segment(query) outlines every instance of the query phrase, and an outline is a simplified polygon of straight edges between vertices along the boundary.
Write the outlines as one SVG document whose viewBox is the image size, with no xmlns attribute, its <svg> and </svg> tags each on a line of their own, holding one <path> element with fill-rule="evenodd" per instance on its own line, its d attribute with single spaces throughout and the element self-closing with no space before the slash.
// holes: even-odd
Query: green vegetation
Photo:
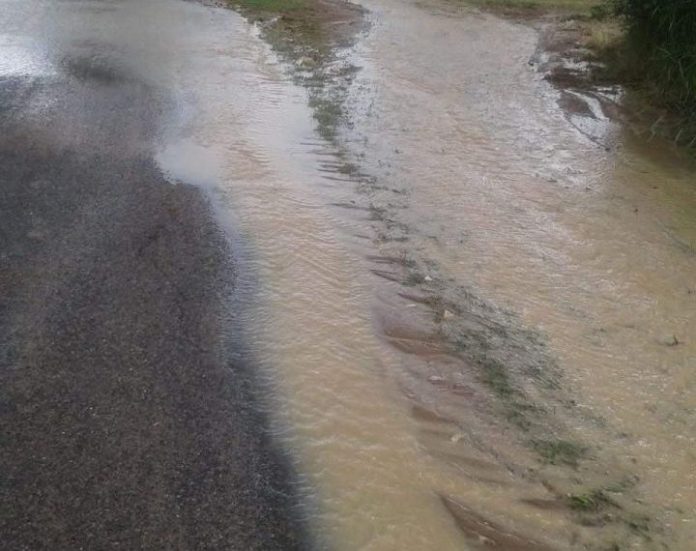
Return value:
<svg viewBox="0 0 696 551">
<path fill-rule="evenodd" d="M 567 465 L 573 467 L 577 467 L 580 460 L 587 456 L 587 448 L 577 443 L 560 439 L 558 440 L 536 440 L 531 443 L 533 448 L 541 457 L 546 463 L 554 465 Z"/>
<path fill-rule="evenodd" d="M 627 43 L 631 51 L 631 59 L 635 61 L 636 76 L 643 75 L 652 84 L 651 89 L 664 104 L 676 109 L 690 118 L 692 122 L 696 122 L 696 2 L 685 0 L 611 0 L 616 9 L 616 13 L 623 18 L 627 31 Z"/>
<path fill-rule="evenodd" d="M 572 494 L 568 496 L 568 504 L 571 509 L 578 512 L 597 512 L 610 506 L 616 506 L 615 502 L 602 490 L 594 490 L 584 494 Z"/>
<path fill-rule="evenodd" d="M 466 0 L 471 4 L 490 10 L 519 15 L 539 13 L 552 10 L 578 14 L 589 14 L 593 8 L 601 4 L 601 0 Z"/>
<path fill-rule="evenodd" d="M 326 48 L 322 17 L 316 8 L 316 3 L 312 0 L 227 0 L 229 5 L 244 15 L 249 21 L 264 23 L 263 30 L 264 37 L 280 54 L 288 54 L 292 57 L 297 58 L 301 57 L 305 52 L 310 51 L 317 56 L 325 53 Z M 270 21 L 270 25 L 264 24 Z"/>
<path fill-rule="evenodd" d="M 406 277 L 403 282 L 404 285 L 411 287 L 419 285 L 425 282 L 425 279 L 423 275 L 414 271 L 410 271 Z"/>
<path fill-rule="evenodd" d="M 509 398 L 515 394 L 515 389 L 505 367 L 500 363 L 489 358 L 485 363 L 483 371 L 483 382 L 489 386 L 499 397 L 505 398 Z"/>
<path fill-rule="evenodd" d="M 323 3 L 316 0 L 226 0 L 229 6 L 237 11 L 250 21 L 258 24 L 262 36 L 273 48 L 282 60 L 292 67 L 291 74 L 296 83 L 309 89 L 309 100 L 320 135 L 328 141 L 333 141 L 339 123 L 344 115 L 343 102 L 347 87 L 355 72 L 354 66 L 333 64 L 336 47 L 351 43 L 362 17 L 362 11 L 350 3 Z"/>
<path fill-rule="evenodd" d="M 230 0 L 230 4 L 236 7 L 258 13 L 263 13 L 274 14 L 294 11 L 306 8 L 308 4 L 307 0 Z"/>
</svg>

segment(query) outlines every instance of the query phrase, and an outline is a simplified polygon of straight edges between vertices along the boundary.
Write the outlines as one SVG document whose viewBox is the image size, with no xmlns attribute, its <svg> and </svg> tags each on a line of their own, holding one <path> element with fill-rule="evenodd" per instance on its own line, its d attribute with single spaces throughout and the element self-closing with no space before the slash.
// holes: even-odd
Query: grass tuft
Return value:
<svg viewBox="0 0 696 551">
<path fill-rule="evenodd" d="M 536 440 L 532 442 L 532 447 L 540 456 L 545 463 L 553 465 L 566 465 L 574 467 L 578 466 L 580 460 L 586 457 L 587 451 L 586 447 L 574 442 L 558 439 L 560 440 Z"/>
<path fill-rule="evenodd" d="M 568 505 L 572 510 L 580 512 L 598 512 L 610 506 L 615 507 L 615 502 L 601 489 L 599 490 L 594 490 L 584 494 L 572 494 L 568 496 Z"/>
</svg>

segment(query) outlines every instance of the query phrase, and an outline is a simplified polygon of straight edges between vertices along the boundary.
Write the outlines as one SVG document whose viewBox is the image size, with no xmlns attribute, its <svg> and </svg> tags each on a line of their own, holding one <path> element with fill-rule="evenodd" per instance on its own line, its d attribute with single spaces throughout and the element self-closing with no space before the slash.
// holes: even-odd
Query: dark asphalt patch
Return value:
<svg viewBox="0 0 696 551">
<path fill-rule="evenodd" d="M 105 105 L 101 112 L 95 100 L 88 114 L 93 118 L 94 146 L 85 150 L 51 141 L 34 127 L 26 127 L 20 110 L 6 111 L 0 121 L 0 536 L 3 549 L 181 549 L 301 549 L 307 546 L 291 469 L 284 455 L 268 435 L 268 421 L 257 406 L 263 390 L 252 366 L 230 358 L 241 344 L 227 329 L 229 295 L 234 292 L 234 264 L 204 197 L 194 187 L 168 184 L 148 156 L 133 154 L 129 148 L 103 146 L 124 142 L 122 130 L 137 124 Z M 16 106 L 27 90 L 19 86 L 0 92 L 0 100 Z M 39 122 L 50 129 L 51 118 Z M 111 117 L 109 126 L 99 117 Z"/>
</svg>

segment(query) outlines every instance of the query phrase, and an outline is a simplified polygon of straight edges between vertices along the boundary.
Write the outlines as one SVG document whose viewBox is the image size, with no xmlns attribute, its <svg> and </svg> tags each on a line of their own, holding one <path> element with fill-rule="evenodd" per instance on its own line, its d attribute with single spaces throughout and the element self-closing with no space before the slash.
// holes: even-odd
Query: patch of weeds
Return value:
<svg viewBox="0 0 696 551">
<path fill-rule="evenodd" d="M 598 489 L 582 494 L 572 494 L 567 496 L 568 505 L 573 511 L 586 513 L 589 512 L 595 513 L 610 507 L 619 507 L 602 489 Z"/>
<path fill-rule="evenodd" d="M 271 45 L 281 58 L 292 66 L 290 73 L 296 84 L 306 87 L 309 91 L 309 103 L 316 121 L 316 128 L 321 137 L 330 142 L 335 140 L 338 127 L 344 122 L 343 95 L 348 84 L 358 70 L 356 66 L 348 65 L 333 66 L 337 49 L 352 44 L 364 12 L 354 4 L 340 2 L 326 3 L 315 0 L 227 0 L 228 4 L 242 14 L 250 21 L 258 24 L 264 39 Z"/>
<path fill-rule="evenodd" d="M 524 431 L 528 431 L 532 428 L 532 424 L 529 419 L 527 415 L 523 412 L 523 409 L 516 407 L 520 404 L 515 403 L 506 408 L 505 413 L 505 417 L 507 421 Z"/>
<path fill-rule="evenodd" d="M 406 277 L 403 282 L 404 285 L 412 287 L 418 285 L 425 283 L 425 277 L 418 272 L 411 271 Z"/>
<path fill-rule="evenodd" d="M 586 457 L 588 451 L 586 447 L 571 441 L 559 439 L 560 440 L 535 440 L 531 442 L 532 449 L 537 452 L 543 461 L 548 464 L 555 465 L 566 465 L 576 468 L 580 460 Z"/>
<path fill-rule="evenodd" d="M 468 357 L 474 356 L 472 359 L 478 363 L 482 363 L 486 360 L 480 356 L 486 353 L 491 347 L 491 345 L 484 335 L 483 335 L 478 332 L 467 332 L 458 336 L 454 343 L 455 350 L 463 354 Z"/>
<path fill-rule="evenodd" d="M 603 21 L 608 19 L 614 15 L 614 11 L 613 6 L 607 3 L 595 5 L 590 8 L 590 19 L 597 21 Z"/>
<path fill-rule="evenodd" d="M 631 477 L 627 477 L 611 485 L 607 486 L 605 491 L 611 493 L 617 494 L 621 494 L 627 491 L 636 486 L 637 482 L 639 481 L 639 477 L 634 475 Z"/>
<path fill-rule="evenodd" d="M 262 32 L 269 43 L 282 55 L 297 58 L 308 53 L 319 56 L 325 55 L 328 50 L 327 39 L 323 27 L 323 23 L 316 9 L 312 0 L 227 0 L 229 5 L 241 13 L 252 22 L 262 23 Z"/>
<path fill-rule="evenodd" d="M 513 385 L 510 377 L 506 369 L 500 362 L 490 359 L 488 359 L 483 366 L 482 380 L 486 385 L 490 387 L 495 394 L 502 398 L 509 398 L 514 395 L 516 391 Z"/>
<path fill-rule="evenodd" d="M 415 269 L 417 267 L 417 263 L 405 250 L 399 255 L 399 263 L 404 267 L 411 269 Z"/>
<path fill-rule="evenodd" d="M 512 400 L 505 406 L 505 417 L 508 421 L 524 431 L 529 431 L 534 427 L 533 420 L 538 419 L 549 412 L 545 408 L 531 403 L 518 400 Z"/>
<path fill-rule="evenodd" d="M 257 12 L 268 13 L 278 13 L 294 11 L 306 9 L 308 3 L 304 0 L 231 0 L 229 3 L 237 7 L 243 8 Z"/>
<path fill-rule="evenodd" d="M 344 175 L 353 176 L 359 173 L 360 168 L 356 164 L 348 162 L 344 162 L 338 167 L 337 172 Z"/>
<path fill-rule="evenodd" d="M 549 391 L 556 391 L 561 389 L 557 371 L 552 368 L 556 367 L 553 364 L 549 365 L 530 365 L 525 371 L 525 375 L 530 378 L 533 378 L 535 382 L 539 387 Z"/>
<path fill-rule="evenodd" d="M 651 520 L 649 517 L 642 515 L 633 515 L 628 518 L 624 520 L 629 529 L 633 532 L 648 540 L 652 538 L 650 537 L 651 529 Z"/>
<path fill-rule="evenodd" d="M 407 233 L 409 229 L 408 225 L 402 222 L 397 221 L 389 219 L 386 219 L 385 222 L 388 229 L 402 232 Z"/>
<path fill-rule="evenodd" d="M 335 137 L 338 126 L 343 116 L 343 110 L 340 104 L 332 98 L 315 97 L 310 98 L 310 107 L 313 109 L 314 117 L 317 123 L 317 129 L 320 135 L 329 142 Z"/>
<path fill-rule="evenodd" d="M 577 494 L 567 494 L 566 499 L 567 505 L 578 517 L 580 524 L 587 526 L 601 526 L 611 523 L 620 524 L 624 526 L 632 533 L 646 541 L 652 541 L 655 533 L 655 527 L 650 516 L 628 511 L 610 495 L 612 494 L 621 493 L 631 488 L 637 480 L 628 478 L 615 484 L 583 493 Z M 619 549 L 619 546 L 611 546 L 607 549 Z"/>
<path fill-rule="evenodd" d="M 396 235 L 392 233 L 383 231 L 376 230 L 376 235 L 374 241 L 377 243 L 404 243 L 409 240 L 408 236 L 402 235 Z"/>
<path fill-rule="evenodd" d="M 378 207 L 374 205 L 370 205 L 369 208 L 370 216 L 370 220 L 375 221 L 381 221 L 385 220 L 387 214 L 387 210 L 382 207 Z"/>
<path fill-rule="evenodd" d="M 492 347 L 485 336 L 473 332 L 459 335 L 453 343 L 455 351 L 478 365 L 481 372 L 480 380 L 499 398 L 508 400 L 520 392 L 515 387 L 511 377 L 503 363 L 487 355 L 487 351 Z M 517 411 L 515 415 L 508 415 L 509 420 L 520 419 L 523 408 L 508 408 L 512 411 Z"/>
</svg>

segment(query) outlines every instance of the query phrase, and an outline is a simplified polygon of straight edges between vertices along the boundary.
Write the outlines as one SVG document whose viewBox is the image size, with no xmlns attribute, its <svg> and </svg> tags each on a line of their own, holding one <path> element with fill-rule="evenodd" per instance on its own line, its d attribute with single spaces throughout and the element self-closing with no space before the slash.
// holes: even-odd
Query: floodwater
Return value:
<svg viewBox="0 0 696 551">
<path fill-rule="evenodd" d="M 436 4 L 370 1 L 366 5 L 376 13 L 374 29 L 357 50 L 364 70 L 358 78 L 355 105 L 372 105 L 371 112 L 355 122 L 349 138 L 363 155 L 360 163 L 387 189 L 399 189 L 406 198 L 395 199 L 389 191 L 372 195 L 371 203 L 387 209 L 388 216 L 405 228 L 406 244 L 383 243 L 382 255 L 397 256 L 404 250 L 430 267 L 430 275 L 474 290 L 479 297 L 513 313 L 520 324 L 543 335 L 561 373 L 561 385 L 578 404 L 579 413 L 570 415 L 571 430 L 626 476 L 639 480 L 635 492 L 654 507 L 647 515 L 660 520 L 673 549 L 689 549 L 696 536 L 696 290 L 696 173 L 662 145 L 634 139 L 600 112 L 587 119 L 560 110 L 555 92 L 527 62 L 534 57 L 537 36 L 531 29 L 486 16 L 450 13 Z"/>
<path fill-rule="evenodd" d="M 1 47 L 15 53 L 0 61 L 4 71 L 28 71 L 48 79 L 58 63 L 38 42 L 63 43 L 65 50 L 100 47 L 102 62 L 122 77 L 139 81 L 158 98 L 161 120 L 149 147 L 171 180 L 197 185 L 208 193 L 237 253 L 245 338 L 251 355 L 275 391 L 267 404 L 278 438 L 288 447 L 301 480 L 310 523 L 320 548 L 382 550 L 405 549 L 468 549 L 489 541 L 504 549 L 560 549 L 617 543 L 644 550 L 665 543 L 671 549 L 688 550 L 696 535 L 696 177 L 692 169 L 661 144 L 637 140 L 597 112 L 591 120 L 575 120 L 558 106 L 556 92 L 528 62 L 534 55 L 538 36 L 528 27 L 427 2 L 364 0 L 372 26 L 340 61 L 360 68 L 346 93 L 349 121 L 332 144 L 318 137 L 306 89 L 294 84 L 287 68 L 251 27 L 233 12 L 178 0 L 45 3 L 32 14 L 43 33 Z M 510 377 L 539 412 L 530 423 L 516 424 L 506 412 L 507 390 L 497 395 L 482 380 L 491 359 L 513 371 Z M 577 463 L 540 460 L 529 442 L 555 439 L 580 443 L 589 450 Z M 615 505 L 583 520 L 565 506 L 565 495 L 604 490 Z M 453 353 L 452 341 L 473 352 Z M 590 124 L 592 137 L 577 129 Z"/>
</svg>

